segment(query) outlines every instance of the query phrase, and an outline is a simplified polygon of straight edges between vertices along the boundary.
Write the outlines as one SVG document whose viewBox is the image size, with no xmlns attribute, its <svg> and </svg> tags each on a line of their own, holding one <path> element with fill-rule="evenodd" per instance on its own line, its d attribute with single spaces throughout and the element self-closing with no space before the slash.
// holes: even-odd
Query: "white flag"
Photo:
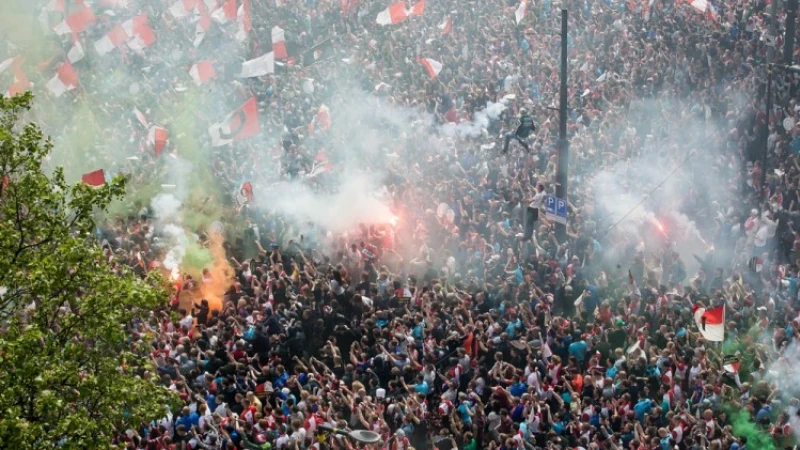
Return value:
<svg viewBox="0 0 800 450">
<path fill-rule="evenodd" d="M 260 57 L 247 61 L 242 64 L 242 70 L 238 77 L 243 78 L 259 77 L 267 74 L 274 73 L 274 55 L 272 51 Z"/>
</svg>

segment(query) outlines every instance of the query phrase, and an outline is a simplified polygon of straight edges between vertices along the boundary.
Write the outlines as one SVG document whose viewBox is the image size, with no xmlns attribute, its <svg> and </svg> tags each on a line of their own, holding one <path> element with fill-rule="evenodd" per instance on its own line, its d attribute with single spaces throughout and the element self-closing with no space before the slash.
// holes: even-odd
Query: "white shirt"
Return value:
<svg viewBox="0 0 800 450">
<path fill-rule="evenodd" d="M 543 190 L 536 193 L 532 201 L 529 206 L 529 207 L 537 209 L 542 207 L 544 203 L 547 193 Z"/>
</svg>

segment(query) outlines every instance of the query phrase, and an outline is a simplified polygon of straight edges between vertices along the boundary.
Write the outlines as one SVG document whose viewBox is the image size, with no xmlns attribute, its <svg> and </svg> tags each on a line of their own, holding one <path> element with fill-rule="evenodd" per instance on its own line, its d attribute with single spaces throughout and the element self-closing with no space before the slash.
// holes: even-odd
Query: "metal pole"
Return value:
<svg viewBox="0 0 800 450">
<path fill-rule="evenodd" d="M 777 28 L 778 0 L 771 0 L 770 9 L 770 21 L 768 31 L 771 41 L 772 45 L 768 45 L 767 52 L 767 63 L 775 63 L 775 53 L 777 45 Z"/>
<path fill-rule="evenodd" d="M 796 19 L 798 7 L 798 0 L 788 0 L 787 5 L 787 13 L 785 25 L 784 48 L 784 64 L 790 65 L 793 63 L 794 43 L 796 24 Z"/>
<path fill-rule="evenodd" d="M 767 80 L 766 103 L 766 122 L 764 126 L 763 137 L 762 169 L 760 186 L 761 190 L 757 192 L 759 204 L 762 200 L 763 190 L 765 186 L 766 180 L 768 157 L 769 150 L 768 145 L 769 137 L 770 133 L 769 128 L 772 105 L 772 97 L 771 88 L 774 68 L 772 64 L 767 65 Z M 773 0 L 774 3 L 777 0 Z"/>
<path fill-rule="evenodd" d="M 568 193 L 568 176 L 569 144 L 567 138 L 567 124 L 568 110 L 567 105 L 568 101 L 567 88 L 568 39 L 568 13 L 566 0 L 562 1 L 561 20 L 561 52 L 560 85 L 559 126 L 559 144 L 558 161 L 556 177 L 556 196 L 566 201 Z M 556 237 L 560 243 L 566 242 L 566 225 L 557 223 L 556 226 Z"/>
</svg>

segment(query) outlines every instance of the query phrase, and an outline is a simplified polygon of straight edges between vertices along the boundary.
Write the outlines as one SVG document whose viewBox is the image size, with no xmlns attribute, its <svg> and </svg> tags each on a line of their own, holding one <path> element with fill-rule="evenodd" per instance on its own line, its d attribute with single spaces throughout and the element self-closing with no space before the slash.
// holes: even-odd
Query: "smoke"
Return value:
<svg viewBox="0 0 800 450">
<path fill-rule="evenodd" d="M 744 410 L 740 410 L 731 414 L 733 433 L 736 436 L 747 437 L 747 447 L 751 448 L 767 450 L 775 450 L 775 443 L 772 437 L 751 420 L 748 412 Z"/>
<path fill-rule="evenodd" d="M 284 183 L 273 189 L 264 189 L 258 199 L 257 205 L 262 208 L 279 212 L 288 219 L 297 223 L 310 222 L 323 226 L 326 230 L 337 233 L 353 230 L 360 224 L 387 223 L 394 217 L 389 206 L 389 200 L 375 176 L 364 172 L 360 173 L 346 173 L 339 177 L 341 181 L 333 192 L 327 190 L 318 192 L 308 185 L 300 181 Z"/>
<path fill-rule="evenodd" d="M 474 113 L 471 121 L 464 121 L 457 124 L 448 124 L 443 127 L 443 134 L 450 136 L 457 136 L 463 139 L 472 138 L 478 138 L 487 134 L 488 129 L 492 120 L 497 120 L 507 107 L 507 102 L 515 97 L 511 95 L 503 98 L 498 102 L 493 102 L 489 101 L 484 109 L 479 110 Z"/>
<path fill-rule="evenodd" d="M 698 112 L 694 105 L 668 99 L 642 101 L 632 104 L 627 118 L 634 126 L 609 131 L 619 138 L 619 151 L 615 154 L 595 155 L 600 162 L 595 172 L 586 171 L 596 213 L 600 218 L 597 224 L 597 236 L 612 242 L 605 254 L 608 263 L 630 264 L 630 249 L 644 250 L 647 256 L 665 249 L 680 253 L 690 277 L 700 267 L 694 256 L 701 258 L 714 249 L 714 239 L 727 210 L 724 205 L 733 204 L 730 167 L 718 157 L 724 133 L 720 124 Z M 732 255 L 717 253 L 717 261 L 724 267 Z"/>
</svg>

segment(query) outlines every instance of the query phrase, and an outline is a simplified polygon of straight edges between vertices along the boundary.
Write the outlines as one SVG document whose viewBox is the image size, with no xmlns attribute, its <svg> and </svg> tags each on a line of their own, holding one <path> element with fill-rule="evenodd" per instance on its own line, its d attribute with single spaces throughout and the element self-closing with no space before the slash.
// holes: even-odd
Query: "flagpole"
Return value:
<svg viewBox="0 0 800 450">
<path fill-rule="evenodd" d="M 556 196 L 566 202 L 568 193 L 568 177 L 569 145 L 567 135 L 567 110 L 568 96 L 567 92 L 568 48 L 568 17 L 567 0 L 562 0 L 561 13 L 561 52 L 560 85 L 559 126 L 559 147 L 557 164 L 556 183 Z M 566 239 L 566 224 L 562 223 L 556 222 L 556 237 L 560 243 L 564 243 Z"/>
</svg>

